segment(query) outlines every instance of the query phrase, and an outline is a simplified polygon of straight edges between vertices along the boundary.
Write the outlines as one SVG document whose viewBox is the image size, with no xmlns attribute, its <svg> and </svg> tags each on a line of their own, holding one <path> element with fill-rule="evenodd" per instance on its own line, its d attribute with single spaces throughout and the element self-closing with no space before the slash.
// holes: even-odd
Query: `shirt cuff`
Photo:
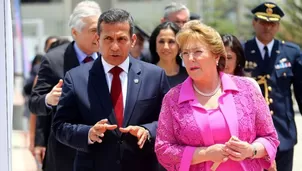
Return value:
<svg viewBox="0 0 302 171">
<path fill-rule="evenodd" d="M 48 104 L 47 105 L 46 95 L 45 97 L 45 105 L 48 109 L 52 109 L 52 106 Z"/>
<path fill-rule="evenodd" d="M 94 142 L 90 140 L 89 135 L 88 136 L 88 144 L 91 145 L 89 144 L 94 144 Z"/>
</svg>

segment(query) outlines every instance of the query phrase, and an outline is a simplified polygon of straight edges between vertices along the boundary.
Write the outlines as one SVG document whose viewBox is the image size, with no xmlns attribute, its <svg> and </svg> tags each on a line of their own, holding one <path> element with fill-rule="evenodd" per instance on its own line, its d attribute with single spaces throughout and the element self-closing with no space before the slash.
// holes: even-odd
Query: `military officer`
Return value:
<svg viewBox="0 0 302 171">
<path fill-rule="evenodd" d="M 280 41 L 274 38 L 279 29 L 280 20 L 284 15 L 283 11 L 275 3 L 269 2 L 265 2 L 256 7 L 251 12 L 255 15 L 252 24 L 255 31 L 255 37 L 245 43 L 245 52 L 246 58 L 245 71 L 250 73 L 251 76 L 256 79 L 262 90 L 262 92 L 270 108 L 274 123 L 277 130 L 279 139 L 281 143 L 278 149 L 276 160 L 277 169 L 281 171 L 292 171 L 294 146 L 297 142 L 297 134 L 294 115 L 291 86 L 292 84 L 294 88 L 294 93 L 301 113 L 302 105 L 302 61 L 300 53 L 300 48 L 295 44 L 283 41 Z"/>
</svg>

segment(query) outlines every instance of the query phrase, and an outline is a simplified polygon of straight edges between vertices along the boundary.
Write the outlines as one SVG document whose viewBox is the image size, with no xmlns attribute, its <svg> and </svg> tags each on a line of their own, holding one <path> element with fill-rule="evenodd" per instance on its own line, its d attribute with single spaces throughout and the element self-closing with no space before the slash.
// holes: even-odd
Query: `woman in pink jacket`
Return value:
<svg viewBox="0 0 302 171">
<path fill-rule="evenodd" d="M 169 171 L 208 171 L 212 169 L 220 171 L 260 171 L 269 168 L 275 157 L 277 148 L 279 144 L 277 136 L 268 107 L 261 93 L 244 77 L 239 77 L 226 74 L 222 72 L 226 55 L 223 43 L 219 34 L 212 28 L 203 24 L 198 21 L 189 21 L 177 35 L 176 40 L 179 45 L 181 50 L 181 54 L 189 76 L 183 83 L 171 89 L 164 98 L 159 119 L 155 149 L 159 162 Z"/>
</svg>

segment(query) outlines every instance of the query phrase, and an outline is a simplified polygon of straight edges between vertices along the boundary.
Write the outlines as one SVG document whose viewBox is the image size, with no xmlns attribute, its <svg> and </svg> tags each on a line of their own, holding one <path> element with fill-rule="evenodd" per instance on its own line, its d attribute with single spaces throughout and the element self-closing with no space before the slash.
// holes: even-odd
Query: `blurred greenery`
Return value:
<svg viewBox="0 0 302 171">
<path fill-rule="evenodd" d="M 301 33 L 302 27 L 302 0 L 287 0 L 287 3 L 283 7 L 286 18 L 282 20 L 280 30 L 278 36 L 282 39 L 288 41 L 290 41 L 296 43 L 301 47 L 302 47 L 302 31 Z"/>
<path fill-rule="evenodd" d="M 250 10 L 260 3 L 259 0 L 255 0 L 250 2 L 239 0 L 215 0 L 211 1 L 207 1 L 211 3 L 204 4 L 203 12 L 204 16 L 203 21 L 217 30 L 221 34 L 232 34 L 239 38 L 242 41 L 252 38 L 253 34 L 252 20 L 253 18 L 252 13 L 251 15 Z"/>
</svg>

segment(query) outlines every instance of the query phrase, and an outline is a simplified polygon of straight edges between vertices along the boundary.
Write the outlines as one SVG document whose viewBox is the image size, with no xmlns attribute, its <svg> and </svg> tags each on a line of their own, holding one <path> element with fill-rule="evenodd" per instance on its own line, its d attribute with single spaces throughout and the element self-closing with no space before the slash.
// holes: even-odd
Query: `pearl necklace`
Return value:
<svg viewBox="0 0 302 171">
<path fill-rule="evenodd" d="M 198 89 L 193 83 L 193 86 L 194 90 L 199 94 L 203 96 L 210 97 L 216 94 L 218 90 L 219 90 L 221 86 L 221 82 L 219 78 L 219 82 L 217 86 L 214 91 L 213 91 L 209 93 L 204 93 L 199 90 Z"/>
</svg>

